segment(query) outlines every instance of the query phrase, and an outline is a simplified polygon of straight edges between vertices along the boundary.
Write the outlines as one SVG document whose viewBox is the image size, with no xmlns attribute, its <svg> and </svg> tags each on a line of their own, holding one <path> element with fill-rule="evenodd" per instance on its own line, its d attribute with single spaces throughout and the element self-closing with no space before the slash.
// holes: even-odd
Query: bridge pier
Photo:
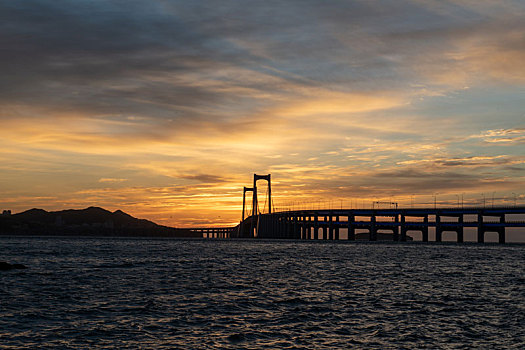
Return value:
<svg viewBox="0 0 525 350">
<path fill-rule="evenodd" d="M 355 236 L 355 227 L 353 223 L 354 221 L 355 223 L 355 217 L 349 213 L 348 214 L 348 240 L 355 241 L 356 237 Z"/>
<path fill-rule="evenodd" d="M 435 221 L 436 225 L 435 227 L 436 235 L 436 239 L 435 237 L 436 242 L 442 242 L 442 235 L 441 218 L 439 214 L 437 212 L 435 216 Z"/>
<path fill-rule="evenodd" d="M 311 240 L 313 239 L 313 233 L 312 235 L 313 228 L 311 223 L 312 221 L 310 217 L 310 223 L 308 227 L 308 238 L 306 239 Z"/>
<path fill-rule="evenodd" d="M 329 218 L 329 235 L 328 239 L 331 240 L 333 240 L 334 236 L 333 238 L 333 217 L 331 212 L 330 211 Z"/>
<path fill-rule="evenodd" d="M 395 226 L 397 227 L 393 230 L 393 241 L 399 241 L 400 239 L 400 232 L 402 236 L 403 229 L 404 230 L 406 230 L 405 221 L 405 217 L 402 213 L 401 215 L 400 222 L 399 226 Z M 395 220 L 396 224 L 399 220 L 399 218 L 396 214 Z"/>
<path fill-rule="evenodd" d="M 306 219 L 303 213 L 301 213 L 300 218 L 300 220 L 301 224 L 299 229 L 300 233 L 300 238 L 301 240 L 305 240 L 306 238 Z"/>
<path fill-rule="evenodd" d="M 304 240 L 308 240 L 308 216 L 305 214 L 303 217 L 303 222 L 304 236 Z"/>
<path fill-rule="evenodd" d="M 295 232 L 294 230 L 295 226 L 295 222 L 293 214 L 291 217 L 290 215 L 288 222 L 289 220 L 289 225 L 288 238 L 290 239 L 294 239 L 295 237 Z"/>
<path fill-rule="evenodd" d="M 502 244 L 506 242 L 506 233 L 505 218 L 505 214 L 499 214 L 499 223 L 504 225 L 494 228 L 487 227 L 483 220 L 483 214 L 479 213 L 478 216 L 478 243 L 484 243 L 485 239 L 485 232 L 496 232 L 498 235 L 498 243 Z"/>
<path fill-rule="evenodd" d="M 501 244 L 505 243 L 505 228 L 501 228 L 499 232 L 498 231 L 498 235 L 499 241 L 497 241 Z"/>
<path fill-rule="evenodd" d="M 458 225 L 459 225 L 457 229 L 457 242 L 459 243 L 463 243 L 464 241 L 464 228 L 463 224 L 464 222 L 464 218 L 462 214 L 458 217 Z"/>
<path fill-rule="evenodd" d="M 376 215 L 372 213 L 370 226 L 369 233 L 369 240 L 372 241 L 377 241 L 377 236 L 376 219 Z"/>
<path fill-rule="evenodd" d="M 296 233 L 298 233 L 299 226 L 297 222 L 297 214 L 294 214 L 293 217 L 293 222 L 292 237 L 295 239 L 299 238 L 297 237 L 298 235 L 300 239 L 302 237 Z"/>
<path fill-rule="evenodd" d="M 406 242 L 407 238 L 407 233 L 408 229 L 406 225 L 406 218 L 403 214 L 401 217 L 401 224 L 400 229 L 401 227 L 400 240 L 402 242 Z"/>
<path fill-rule="evenodd" d="M 335 230 L 334 233 L 334 238 L 335 240 L 339 240 L 339 216 L 336 216 L 335 220 L 336 222 L 334 230 Z"/>
<path fill-rule="evenodd" d="M 304 218 L 305 235 L 305 240 L 309 240 L 309 227 L 310 229 L 309 222 L 309 215 L 306 215 Z"/>
<path fill-rule="evenodd" d="M 309 239 L 312 240 L 313 240 L 313 230 L 314 232 L 313 224 L 314 226 L 313 222 L 314 220 L 313 216 L 310 216 L 309 227 Z"/>
<path fill-rule="evenodd" d="M 320 239 L 319 238 L 319 226 L 318 215 L 316 214 L 314 214 L 314 235 L 313 239 L 316 240 Z"/>
<path fill-rule="evenodd" d="M 323 240 L 327 240 L 328 239 L 327 234 L 328 229 L 327 225 L 328 217 L 326 216 L 324 216 L 324 220 L 322 229 L 323 231 Z"/>
<path fill-rule="evenodd" d="M 283 214 L 281 218 L 281 231 L 280 236 L 285 239 L 288 238 L 289 227 L 288 224 L 288 216 L 287 214 Z"/>
<path fill-rule="evenodd" d="M 485 231 L 484 233 L 483 217 L 482 213 L 478 213 L 478 219 L 477 223 L 478 225 L 477 236 L 478 240 L 477 238 L 478 243 L 484 243 L 484 237 Z"/>
<path fill-rule="evenodd" d="M 498 232 L 499 237 L 499 243 L 501 244 L 505 243 L 506 239 L 505 240 L 506 231 L 505 233 L 506 229 L 504 225 L 501 229 L 500 227 L 500 232 Z M 500 217 L 500 218 L 499 222 L 504 224 L 505 222 L 505 214 L 502 214 Z"/>
<path fill-rule="evenodd" d="M 423 229 L 422 230 L 422 241 L 424 242 L 428 242 L 429 240 L 428 236 L 429 226 L 428 224 L 429 220 L 428 215 L 425 215 L 423 219 L 424 225 Z"/>
</svg>

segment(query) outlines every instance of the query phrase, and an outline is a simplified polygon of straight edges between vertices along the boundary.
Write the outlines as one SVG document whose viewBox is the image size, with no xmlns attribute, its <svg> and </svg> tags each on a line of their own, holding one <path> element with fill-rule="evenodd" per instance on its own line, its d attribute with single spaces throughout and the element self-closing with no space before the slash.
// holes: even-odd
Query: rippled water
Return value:
<svg viewBox="0 0 525 350">
<path fill-rule="evenodd" d="M 525 348 L 525 245 L 510 245 L 383 243 L 248 241 L 75 238 L 5 238 L 0 238 L 1 260 L 26 264 L 29 269 L 0 272 L 0 348 L 224 348 L 241 349 L 280 348 L 375 348 L 379 349 L 400 348 Z"/>
</svg>

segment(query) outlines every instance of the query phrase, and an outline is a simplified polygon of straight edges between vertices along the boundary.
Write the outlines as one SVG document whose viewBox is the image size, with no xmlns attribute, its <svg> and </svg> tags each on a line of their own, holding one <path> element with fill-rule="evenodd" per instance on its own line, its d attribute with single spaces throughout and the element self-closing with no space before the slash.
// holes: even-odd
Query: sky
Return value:
<svg viewBox="0 0 525 350">
<path fill-rule="evenodd" d="M 395 202 L 402 206 L 525 205 L 525 1 L 454 0 L 337 1 L 287 0 L 243 1 L 26 0 L 0 2 L 0 207 L 18 212 L 34 207 L 52 210 L 98 206 L 177 227 L 236 224 L 241 216 L 243 186 L 251 186 L 254 174 L 271 174 L 275 209 L 322 207 L 370 207 L 373 202 Z M 266 185 L 261 180 L 259 189 L 261 210 L 265 210 Z"/>
</svg>

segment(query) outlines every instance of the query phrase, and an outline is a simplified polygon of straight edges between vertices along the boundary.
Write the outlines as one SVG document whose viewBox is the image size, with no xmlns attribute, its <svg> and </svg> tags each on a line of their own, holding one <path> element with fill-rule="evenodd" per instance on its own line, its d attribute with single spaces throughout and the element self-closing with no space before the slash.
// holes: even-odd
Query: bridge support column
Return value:
<svg viewBox="0 0 525 350">
<path fill-rule="evenodd" d="M 330 211 L 329 218 L 329 235 L 328 239 L 331 240 L 333 240 L 334 236 L 333 238 L 333 217 L 331 212 Z"/>
<path fill-rule="evenodd" d="M 282 234 L 281 232 L 282 238 L 287 239 L 289 236 L 290 229 L 289 224 L 289 216 L 288 214 L 284 214 L 281 218 L 282 224 Z"/>
<path fill-rule="evenodd" d="M 401 221 L 401 223 L 400 225 L 396 225 L 393 230 L 393 241 L 399 241 L 400 239 L 400 232 L 402 232 L 404 226 L 405 220 L 405 218 L 403 214 L 400 215 L 401 217 L 401 219 L 399 219 L 399 215 L 398 215 L 396 214 L 395 218 L 395 222 L 398 223 Z"/>
<path fill-rule="evenodd" d="M 436 232 L 436 242 L 442 242 L 442 233 L 441 218 L 439 214 L 437 212 L 436 214 L 436 228 L 435 226 Z"/>
<path fill-rule="evenodd" d="M 301 232 L 300 238 L 303 240 L 306 240 L 306 218 L 304 214 L 301 214 L 300 218 L 301 220 L 300 230 Z"/>
<path fill-rule="evenodd" d="M 302 239 L 307 240 L 308 238 L 308 221 L 307 223 L 308 216 L 305 214 L 303 217 L 303 224 L 304 234 L 304 238 Z"/>
<path fill-rule="evenodd" d="M 280 215 L 274 214 L 274 224 L 273 222 L 274 227 L 274 231 L 277 238 L 281 238 L 281 226 Z"/>
<path fill-rule="evenodd" d="M 313 239 L 316 240 L 320 239 L 319 238 L 319 226 L 318 215 L 314 213 L 314 235 Z"/>
<path fill-rule="evenodd" d="M 457 229 L 457 242 L 459 243 L 463 243 L 464 241 L 464 225 L 463 227 L 464 219 L 463 214 L 459 214 L 461 215 L 458 218 L 458 225 L 459 225 Z"/>
<path fill-rule="evenodd" d="M 290 238 L 291 226 L 290 222 L 290 218 L 289 214 L 285 214 L 285 215 L 283 218 L 283 222 L 284 228 L 283 235 L 286 239 Z"/>
<path fill-rule="evenodd" d="M 335 221 L 336 221 L 334 231 L 334 238 L 335 240 L 339 240 L 339 216 L 336 216 Z"/>
<path fill-rule="evenodd" d="M 499 242 L 500 244 L 504 244 L 505 242 L 506 228 L 504 224 L 499 230 L 498 235 Z M 499 221 L 500 223 L 505 224 L 505 214 L 502 214 Z"/>
<path fill-rule="evenodd" d="M 349 213 L 348 214 L 348 240 L 355 241 L 355 226 L 354 228 L 355 217 Z"/>
<path fill-rule="evenodd" d="M 298 223 L 298 218 L 297 214 L 294 214 L 293 219 L 293 238 L 296 239 L 300 239 L 300 229 Z"/>
<path fill-rule="evenodd" d="M 484 243 L 484 237 L 485 231 L 484 233 L 483 217 L 482 213 L 478 213 L 478 223 L 477 221 L 478 226 L 477 235 L 477 239 L 478 243 Z"/>
<path fill-rule="evenodd" d="M 287 236 L 287 228 L 288 230 L 287 222 L 287 218 L 286 214 L 282 214 L 279 219 L 280 235 L 281 238 L 286 238 Z"/>
<path fill-rule="evenodd" d="M 309 216 L 308 219 L 308 225 L 307 229 L 308 235 L 307 239 L 310 240 L 312 240 L 312 221 L 313 221 L 311 216 Z"/>
<path fill-rule="evenodd" d="M 424 226 L 422 230 L 422 240 L 423 242 L 427 242 L 429 241 L 428 236 L 429 227 L 428 222 L 429 222 L 428 217 L 428 215 L 425 215 L 423 219 Z"/>
<path fill-rule="evenodd" d="M 327 240 L 328 238 L 327 232 L 328 230 L 327 224 L 328 220 L 328 217 L 326 216 L 324 216 L 324 218 L 322 230 L 323 236 L 323 240 Z"/>
<path fill-rule="evenodd" d="M 369 239 L 371 241 L 377 241 L 377 236 L 376 219 L 376 215 L 374 214 L 372 214 L 371 219 Z"/>
<path fill-rule="evenodd" d="M 401 217 L 400 232 L 401 230 L 400 239 L 402 242 L 406 242 L 407 238 L 407 231 L 406 222 L 406 218 L 402 213 Z"/>
</svg>

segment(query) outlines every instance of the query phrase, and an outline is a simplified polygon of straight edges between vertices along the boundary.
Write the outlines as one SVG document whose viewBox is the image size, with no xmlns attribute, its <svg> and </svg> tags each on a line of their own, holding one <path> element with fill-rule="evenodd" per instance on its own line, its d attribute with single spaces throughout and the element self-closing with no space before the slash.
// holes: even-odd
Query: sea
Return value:
<svg viewBox="0 0 525 350">
<path fill-rule="evenodd" d="M 0 260 L 27 265 L 27 270 L 0 271 L 0 349 L 525 349 L 525 244 L 509 244 L 382 242 L 245 240 L 56 237 L 0 237 Z"/>
</svg>

